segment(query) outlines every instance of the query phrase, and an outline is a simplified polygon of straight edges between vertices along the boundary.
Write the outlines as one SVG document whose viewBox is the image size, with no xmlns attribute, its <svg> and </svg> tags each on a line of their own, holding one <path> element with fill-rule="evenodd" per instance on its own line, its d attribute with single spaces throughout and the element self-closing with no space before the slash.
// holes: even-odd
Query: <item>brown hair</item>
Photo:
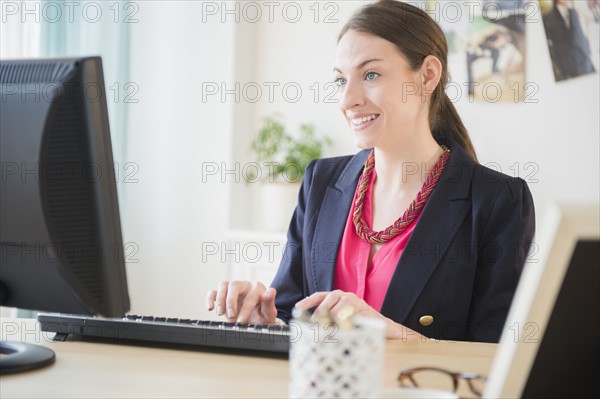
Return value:
<svg viewBox="0 0 600 399">
<path fill-rule="evenodd" d="M 439 143 L 440 139 L 449 138 L 454 140 L 477 162 L 477 157 L 468 133 L 456 109 L 444 90 L 449 80 L 449 75 L 447 63 L 448 47 L 444 33 L 434 20 L 424 11 L 412 5 L 394 0 L 380 0 L 372 4 L 367 5 L 359 9 L 344 26 L 338 38 L 338 42 L 349 29 L 372 34 L 393 43 L 407 59 L 412 69 L 416 70 L 421 66 L 426 56 L 432 55 L 438 58 L 442 64 L 442 74 L 439 83 L 432 94 L 429 112 L 429 123 L 434 139 Z"/>
</svg>

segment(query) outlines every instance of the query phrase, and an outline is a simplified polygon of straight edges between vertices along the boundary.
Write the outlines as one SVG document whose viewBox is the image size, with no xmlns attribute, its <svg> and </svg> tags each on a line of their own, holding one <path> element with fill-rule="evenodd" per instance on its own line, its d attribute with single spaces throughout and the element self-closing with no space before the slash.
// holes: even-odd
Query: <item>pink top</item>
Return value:
<svg viewBox="0 0 600 399">
<path fill-rule="evenodd" d="M 372 261 L 368 262 L 371 244 L 364 241 L 357 235 L 353 221 L 353 216 L 358 189 L 357 187 L 352 204 L 340 246 L 336 266 L 334 282 L 334 289 L 355 293 L 377 311 L 380 311 L 390 282 L 398 262 L 420 216 L 420 213 L 404 231 L 381 246 L 373 256 Z M 372 192 L 377 173 L 373 170 L 364 201 L 364 214 L 366 223 L 372 227 Z"/>
</svg>

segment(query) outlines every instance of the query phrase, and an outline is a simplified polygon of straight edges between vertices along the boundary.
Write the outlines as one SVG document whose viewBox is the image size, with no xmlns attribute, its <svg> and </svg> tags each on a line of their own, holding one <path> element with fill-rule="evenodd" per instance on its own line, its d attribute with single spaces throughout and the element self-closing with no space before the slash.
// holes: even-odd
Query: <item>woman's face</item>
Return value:
<svg viewBox="0 0 600 399">
<path fill-rule="evenodd" d="M 353 132 L 357 146 L 363 148 L 394 146 L 400 144 L 412 134 L 416 134 L 423 121 L 427 122 L 427 108 L 421 97 L 420 72 L 411 70 L 407 61 L 394 44 L 380 37 L 366 33 L 350 30 L 344 34 L 338 44 L 335 63 L 335 80 L 339 87 L 339 97 L 341 110 L 350 128 Z"/>
</svg>

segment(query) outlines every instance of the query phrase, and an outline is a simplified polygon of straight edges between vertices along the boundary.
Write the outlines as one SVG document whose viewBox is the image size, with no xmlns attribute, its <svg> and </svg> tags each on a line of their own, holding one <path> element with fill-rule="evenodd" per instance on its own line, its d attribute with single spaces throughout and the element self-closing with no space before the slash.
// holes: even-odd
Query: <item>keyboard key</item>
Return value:
<svg viewBox="0 0 600 399">
<path fill-rule="evenodd" d="M 274 333 L 282 333 L 282 326 L 278 325 L 270 325 L 272 326 L 268 326 L 268 331 Z"/>
</svg>

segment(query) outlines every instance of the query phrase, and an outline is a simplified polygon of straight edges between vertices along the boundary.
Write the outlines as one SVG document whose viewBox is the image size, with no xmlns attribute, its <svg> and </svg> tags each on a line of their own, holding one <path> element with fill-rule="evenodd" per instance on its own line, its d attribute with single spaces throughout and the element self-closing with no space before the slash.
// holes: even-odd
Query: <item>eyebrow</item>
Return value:
<svg viewBox="0 0 600 399">
<path fill-rule="evenodd" d="M 366 65 L 372 62 L 380 61 L 384 61 L 382 59 L 374 58 L 370 59 L 368 59 L 362 62 L 356 66 L 356 69 L 360 69 L 364 67 Z M 342 73 L 342 72 L 339 68 L 335 67 L 333 69 L 334 72 L 338 71 L 336 72 Z"/>
</svg>

